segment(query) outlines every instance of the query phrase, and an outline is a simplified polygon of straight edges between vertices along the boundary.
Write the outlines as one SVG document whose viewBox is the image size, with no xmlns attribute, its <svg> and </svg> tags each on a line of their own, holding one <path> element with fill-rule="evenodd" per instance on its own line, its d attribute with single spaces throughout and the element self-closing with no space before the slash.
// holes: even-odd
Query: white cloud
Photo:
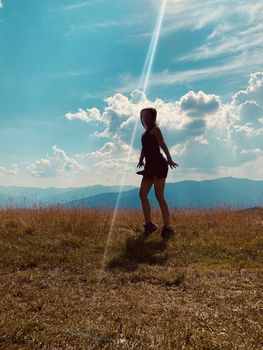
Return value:
<svg viewBox="0 0 263 350">
<path fill-rule="evenodd" d="M 169 0 L 160 35 L 160 40 L 165 40 L 161 38 L 169 33 L 171 39 L 176 46 L 177 37 L 171 38 L 173 33 L 185 30 L 193 32 L 197 30 L 204 29 L 203 33 L 207 36 L 203 38 L 201 44 L 194 46 L 190 44 L 190 50 L 181 54 L 176 54 L 174 58 L 169 58 L 170 63 L 178 64 L 178 61 L 191 60 L 191 61 L 206 60 L 204 68 L 177 71 L 165 70 L 151 75 L 150 85 L 153 87 L 158 86 L 166 86 L 198 80 L 213 78 L 227 74 L 232 76 L 237 73 L 239 77 L 243 74 L 248 74 L 253 70 L 262 70 L 263 50 L 263 25 L 261 20 L 263 13 L 263 2 L 260 0 L 239 0 L 232 2 L 225 0 L 203 0 L 201 6 L 199 2 L 192 0 L 179 1 L 177 0 Z M 124 93 L 130 91 L 136 87 L 140 77 L 135 77 L 124 83 L 117 90 Z M 133 33 L 130 38 L 139 40 L 144 38 L 148 41 L 152 34 L 152 30 L 138 34 Z M 159 9 L 160 5 L 160 1 L 155 1 L 156 13 Z M 194 61 L 191 66 L 195 66 Z"/>
<path fill-rule="evenodd" d="M 66 78 L 82 76 L 83 75 L 94 74 L 94 70 L 92 71 L 89 69 L 77 69 L 73 70 L 70 70 L 62 72 L 58 72 L 53 74 L 48 77 L 51 78 L 58 79 L 67 77 Z"/>
<path fill-rule="evenodd" d="M 2 166 L 0 166 L 0 175 L 4 175 L 6 171 L 6 168 Z"/>
<path fill-rule="evenodd" d="M 53 152 L 53 156 L 49 156 L 36 161 L 33 163 L 27 166 L 27 168 L 33 176 L 40 177 L 47 177 L 52 176 L 67 175 L 72 172 L 86 171 L 87 169 L 78 163 L 74 158 L 71 158 L 65 153 L 66 152 L 55 145 L 52 148 Z"/>
<path fill-rule="evenodd" d="M 179 0 L 170 0 L 167 2 L 167 6 L 164 18 L 160 35 L 162 36 L 166 34 L 172 33 L 180 30 L 187 29 L 195 30 L 200 29 L 211 23 L 216 23 L 220 17 L 222 17 L 226 12 L 229 5 L 225 0 L 224 6 L 222 0 L 214 0 L 212 3 L 210 0 L 206 0 L 202 1 L 202 6 L 197 2 L 193 0 L 177 1 Z M 139 33 L 131 34 L 128 38 L 138 40 L 147 39 L 152 36 L 152 30 Z M 158 13 L 161 5 L 161 1 L 155 1 L 151 3 L 156 7 L 155 12 Z M 152 29 L 152 17 L 149 16 L 148 19 L 150 23 Z M 143 21 L 146 22 L 147 18 Z"/>
<path fill-rule="evenodd" d="M 108 103 L 103 112 L 96 111 L 96 117 L 92 118 L 86 116 L 86 113 L 82 113 L 71 114 L 70 120 L 73 116 L 86 122 L 90 122 L 93 120 L 100 121 L 105 128 L 102 132 L 95 131 L 91 136 L 110 138 L 117 137 L 123 142 L 130 144 L 132 133 L 134 129 L 135 122 L 139 120 L 139 114 L 141 109 L 148 106 L 154 106 L 158 111 L 158 121 L 159 125 L 167 129 L 169 135 L 172 143 L 176 138 L 183 141 L 190 137 L 191 131 L 194 136 L 200 135 L 199 129 L 201 128 L 201 134 L 206 126 L 218 122 L 216 114 L 220 112 L 221 104 L 219 96 L 207 94 L 201 91 L 198 92 L 190 91 L 178 101 L 170 102 L 166 102 L 158 98 L 154 101 L 148 100 L 140 90 L 135 90 L 130 94 L 130 98 L 120 93 L 118 93 L 103 100 Z M 70 118 L 67 112 L 66 118 Z M 138 140 L 135 146 L 139 146 Z M 140 120 L 139 125 L 141 126 Z"/>
<path fill-rule="evenodd" d="M 239 145 L 247 150 L 253 151 L 254 149 L 261 150 L 263 149 L 263 72 L 258 72 L 250 74 L 249 84 L 247 88 L 234 94 L 231 103 L 231 115 L 233 116 L 232 121 L 229 125 L 229 133 L 231 134 L 231 138 Z"/>
<path fill-rule="evenodd" d="M 86 33 L 91 30 L 100 30 L 98 29 L 106 30 L 110 28 L 117 27 L 130 27 L 134 28 L 135 25 L 139 25 L 143 23 L 144 17 L 144 15 L 133 15 L 132 17 L 130 13 L 126 18 L 124 18 L 116 20 L 107 19 L 102 21 L 90 22 L 78 23 L 70 25 L 69 30 L 65 35 L 68 36 L 76 35 Z M 117 37 L 116 42 L 118 42 L 118 38 Z"/>
<path fill-rule="evenodd" d="M 8 169 L 7 169 L 6 173 L 10 175 L 18 175 L 18 174 L 20 170 L 19 165 L 15 163 Z"/>
<path fill-rule="evenodd" d="M 77 119 L 88 122 L 92 120 L 95 121 L 102 121 L 103 119 L 101 115 L 99 110 L 97 108 L 93 107 L 94 108 L 84 110 L 80 108 L 79 108 L 77 113 L 70 113 L 70 112 L 65 115 L 66 118 L 70 120 Z"/>
<path fill-rule="evenodd" d="M 172 32 L 187 27 L 193 30 L 200 29 L 208 25 L 214 28 L 207 37 L 205 42 L 190 52 L 182 55 L 180 60 L 197 60 L 211 58 L 219 56 L 232 55 L 237 57 L 241 54 L 245 56 L 248 64 L 250 56 L 262 52 L 263 42 L 262 32 L 263 28 L 262 22 L 263 8 L 263 4 L 261 0 L 256 0 L 252 2 L 248 0 L 238 0 L 234 2 L 224 1 L 202 1 L 202 7 L 199 3 L 192 1 L 187 1 L 181 4 L 169 0 L 170 8 L 167 12 L 167 22 L 163 29 L 163 33 Z M 262 53 L 256 63 L 260 64 L 262 60 Z M 191 10 L 191 16 L 188 15 Z"/>
<path fill-rule="evenodd" d="M 193 0 L 177 1 L 179 0 L 168 0 L 167 7 L 163 23 L 161 35 L 164 35 L 187 29 L 193 31 L 199 30 L 209 26 L 213 28 L 207 39 L 219 37 L 226 34 L 229 34 L 236 30 L 236 33 L 241 32 L 240 28 L 242 25 L 245 34 L 249 35 L 258 30 L 261 23 L 261 15 L 263 7 L 261 0 L 253 0 L 253 3 L 249 0 L 237 0 L 231 3 L 227 0 L 203 0 L 201 6 L 197 1 Z M 152 31 L 143 32 L 130 35 L 130 37 L 139 40 L 151 37 Z M 158 13 L 162 1 L 155 1 L 152 3 L 155 7 L 155 12 Z"/>
<path fill-rule="evenodd" d="M 248 100 L 239 105 L 239 110 L 240 120 L 242 124 L 245 123 L 259 124 L 260 122 L 260 120 L 263 116 L 263 110 L 261 106 L 254 100 Z"/>
<path fill-rule="evenodd" d="M 256 73 L 251 73 L 250 76 L 248 87 L 244 90 L 242 90 L 233 95 L 233 102 L 237 105 L 249 100 L 259 101 L 258 102 L 261 106 L 262 108 L 263 104 L 263 72 L 254 72 Z"/>
<path fill-rule="evenodd" d="M 91 5 L 95 5 L 105 1 L 106 0 L 87 0 L 89 1 L 84 1 L 77 3 L 73 4 L 65 5 L 55 8 L 50 8 L 49 11 L 60 11 L 71 12 L 77 10 L 82 10 L 86 7 L 90 6 Z"/>
<path fill-rule="evenodd" d="M 100 148 L 96 151 L 86 153 L 85 155 L 89 160 L 89 161 L 93 163 L 93 168 L 96 167 L 104 169 L 111 169 L 120 174 L 124 171 L 124 165 L 126 164 L 127 169 L 133 170 L 131 163 L 136 162 L 138 157 L 137 152 L 130 145 L 126 143 L 116 134 L 112 138 L 113 142 L 107 142 Z M 129 154 L 130 163 L 125 163 Z"/>
<path fill-rule="evenodd" d="M 2 0 L 0 0 L 0 9 L 3 8 L 3 4 Z"/>
<path fill-rule="evenodd" d="M 247 162 L 253 162 L 263 155 L 263 131 L 261 119 L 261 100 L 262 78 L 263 72 L 251 73 L 247 90 L 237 92 L 229 103 L 223 103 L 219 95 L 208 94 L 203 91 L 190 91 L 178 100 L 167 102 L 158 98 L 151 101 L 137 89 L 128 96 L 118 93 L 105 99 L 106 105 L 102 111 L 95 109 L 95 117 L 75 113 L 78 118 L 86 122 L 99 121 L 104 128 L 101 133 L 97 132 L 93 133 L 93 137 L 104 137 L 108 139 L 100 149 L 84 155 L 95 162 L 94 166 L 120 171 L 127 162 L 127 154 L 131 151 L 131 157 L 128 161 L 129 168 L 132 163 L 136 164 L 138 160 L 141 146 L 141 135 L 144 130 L 139 119 L 139 113 L 142 108 L 149 106 L 157 109 L 157 121 L 161 129 L 167 145 L 173 158 L 185 171 L 211 174 L 216 175 L 217 171 L 225 167 L 236 168 Z M 130 149 L 131 138 L 136 121 L 140 127 L 136 131 L 133 149 Z"/>
<path fill-rule="evenodd" d="M 238 167 L 228 166 L 222 166 L 217 169 L 218 173 L 217 171 L 218 176 L 229 176 L 247 178 L 253 178 L 258 180 L 262 180 L 263 178 L 263 157 L 261 152 L 261 155 L 256 158 L 243 163 Z"/>
<path fill-rule="evenodd" d="M 220 77 L 231 74 L 232 76 L 237 73 L 240 77 L 240 74 L 250 72 L 255 66 L 259 59 L 259 54 L 255 54 L 247 57 L 241 56 L 232 58 L 221 64 L 210 65 L 204 68 L 200 68 L 176 71 L 172 71 L 168 69 L 165 69 L 161 71 L 156 73 L 152 71 L 149 81 L 149 87 L 156 87 L 169 86 L 181 83 L 185 84 L 190 82 L 197 81 L 206 80 L 210 78 L 214 79 L 215 78 Z M 135 89 L 138 85 L 139 77 L 135 76 L 127 80 L 119 79 L 120 83 L 119 87 L 115 87 L 116 90 L 123 93 L 130 92 Z"/>
<path fill-rule="evenodd" d="M 191 117 L 201 117 L 208 114 L 212 114 L 218 110 L 220 106 L 220 100 L 219 96 L 213 95 L 209 95 L 207 94 L 202 91 L 198 91 L 198 93 L 192 92 L 194 91 L 189 91 L 188 93 L 181 98 L 179 102 L 181 110 Z"/>
<path fill-rule="evenodd" d="M 18 175 L 20 171 L 20 168 L 18 164 L 16 163 L 12 163 L 14 164 L 11 164 L 10 168 L 7 168 L 3 166 L 0 166 L 0 176 L 3 175 Z"/>
</svg>

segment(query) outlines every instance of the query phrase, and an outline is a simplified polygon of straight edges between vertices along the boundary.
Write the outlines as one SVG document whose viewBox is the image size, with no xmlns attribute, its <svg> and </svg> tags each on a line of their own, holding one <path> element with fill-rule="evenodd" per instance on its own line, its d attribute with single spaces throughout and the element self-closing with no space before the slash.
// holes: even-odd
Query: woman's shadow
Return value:
<svg viewBox="0 0 263 350">
<path fill-rule="evenodd" d="M 107 264 L 106 269 L 108 271 L 120 270 L 127 271 L 134 271 L 138 268 L 139 264 L 160 265 L 164 265 L 166 262 L 168 257 L 167 254 L 167 244 L 164 240 L 159 241 L 147 240 L 148 237 L 143 233 L 139 235 L 134 237 L 129 237 L 126 241 L 125 247 L 121 254 L 116 258 L 113 259 Z"/>
</svg>

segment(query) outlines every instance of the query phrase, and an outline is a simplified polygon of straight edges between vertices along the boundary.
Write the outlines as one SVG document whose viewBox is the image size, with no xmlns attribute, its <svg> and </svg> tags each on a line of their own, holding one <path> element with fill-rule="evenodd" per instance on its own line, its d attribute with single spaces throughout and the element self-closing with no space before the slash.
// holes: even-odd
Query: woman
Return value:
<svg viewBox="0 0 263 350">
<path fill-rule="evenodd" d="M 151 208 L 147 196 L 153 183 L 154 185 L 155 194 L 161 209 L 164 224 L 162 228 L 161 235 L 163 239 L 168 239 L 177 232 L 170 226 L 169 217 L 169 211 L 167 203 L 164 197 L 164 188 L 168 170 L 168 164 L 172 168 L 180 165 L 173 161 L 166 145 L 160 129 L 156 123 L 157 110 L 153 108 L 145 108 L 141 110 L 140 115 L 141 122 L 146 130 L 141 137 L 142 148 L 140 158 L 137 167 L 144 166 L 143 158 L 145 157 L 146 163 L 143 171 L 139 171 L 136 173 L 143 176 L 139 193 L 142 204 L 143 211 L 145 219 L 144 230 L 145 235 L 148 235 L 156 230 L 157 226 L 151 222 Z M 167 157 L 167 161 L 160 151 L 161 146 Z"/>
</svg>

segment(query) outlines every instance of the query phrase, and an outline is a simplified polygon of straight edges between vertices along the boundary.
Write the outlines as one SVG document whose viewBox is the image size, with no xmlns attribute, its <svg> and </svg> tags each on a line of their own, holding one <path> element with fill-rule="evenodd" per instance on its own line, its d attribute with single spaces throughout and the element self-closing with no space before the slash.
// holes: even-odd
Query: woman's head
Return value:
<svg viewBox="0 0 263 350">
<path fill-rule="evenodd" d="M 157 112 L 155 108 L 145 108 L 140 111 L 140 116 L 141 122 L 145 129 L 147 129 L 155 125 L 157 125 L 156 122 Z"/>
</svg>

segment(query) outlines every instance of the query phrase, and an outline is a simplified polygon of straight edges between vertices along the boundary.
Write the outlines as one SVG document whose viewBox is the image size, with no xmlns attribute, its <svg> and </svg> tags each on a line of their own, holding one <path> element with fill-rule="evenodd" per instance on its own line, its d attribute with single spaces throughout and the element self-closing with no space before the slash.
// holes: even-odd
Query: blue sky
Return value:
<svg viewBox="0 0 263 350">
<path fill-rule="evenodd" d="M 230 176 L 263 179 L 263 26 L 262 22 L 263 4 L 261 0 L 211 1 L 205 0 L 200 3 L 192 0 L 168 0 L 148 88 L 145 96 L 139 89 L 138 84 L 162 1 L 152 0 L 114 0 L 79 0 L 74 1 L 28 0 L 21 1 L 1 0 L 0 5 L 0 90 L 1 94 L 0 115 L 0 181 L 2 185 L 77 187 L 96 184 L 117 184 L 123 172 L 123 164 L 128 160 L 125 184 L 140 185 L 141 176 L 136 175 L 141 146 L 140 137 L 143 131 L 141 124 L 137 125 L 133 147 L 130 149 L 131 137 L 141 108 L 154 105 L 158 112 L 157 120 L 174 161 L 180 164 L 178 168 L 169 170 L 167 181 L 173 182 L 188 179 L 202 179 Z"/>
</svg>

